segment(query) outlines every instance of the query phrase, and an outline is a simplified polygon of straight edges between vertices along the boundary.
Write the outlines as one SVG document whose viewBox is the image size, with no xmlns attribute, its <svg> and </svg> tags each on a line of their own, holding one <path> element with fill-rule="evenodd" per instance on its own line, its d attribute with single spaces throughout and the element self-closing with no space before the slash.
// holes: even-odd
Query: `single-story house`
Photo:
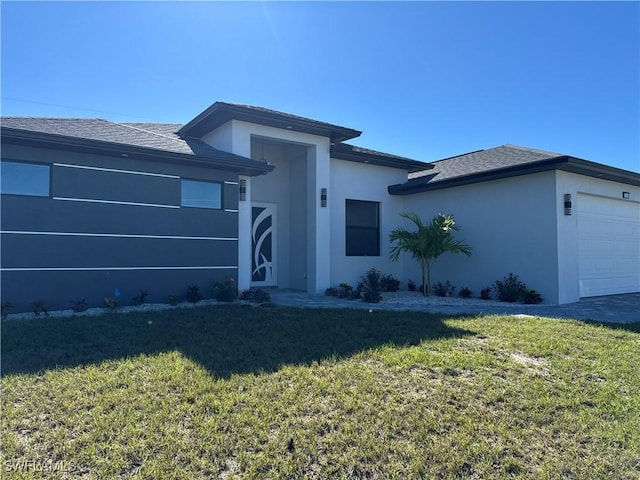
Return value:
<svg viewBox="0 0 640 480">
<path fill-rule="evenodd" d="M 512 272 L 552 303 L 572 303 L 583 297 L 640 291 L 640 174 L 556 153 L 508 145 L 427 163 L 346 144 L 362 133 L 357 130 L 258 107 L 216 102 L 185 125 L 152 123 L 119 123 L 96 119 L 4 117 L 1 124 L 1 297 L 14 305 L 14 311 L 27 311 L 32 303 L 42 299 L 49 308 L 69 308 L 69 302 L 85 298 L 90 305 L 100 305 L 118 289 L 125 304 L 142 290 L 149 290 L 151 301 L 166 301 L 167 294 L 182 295 L 189 285 L 196 284 L 209 297 L 213 282 L 233 278 L 239 289 L 262 286 L 297 289 L 317 294 L 342 282 L 356 283 L 371 266 L 405 281 L 420 281 L 419 266 L 406 254 L 398 263 L 389 260 L 389 232 L 403 222 L 399 213 L 412 210 L 426 220 L 438 213 L 453 214 L 461 230 L 455 235 L 473 247 L 473 256 L 445 255 L 435 264 L 431 279 L 469 288 L 475 293 Z"/>
</svg>

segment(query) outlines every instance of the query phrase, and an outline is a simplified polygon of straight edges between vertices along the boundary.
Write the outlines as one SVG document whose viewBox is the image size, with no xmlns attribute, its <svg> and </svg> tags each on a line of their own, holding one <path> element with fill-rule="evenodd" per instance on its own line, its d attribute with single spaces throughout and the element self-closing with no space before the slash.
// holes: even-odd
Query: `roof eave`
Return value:
<svg viewBox="0 0 640 480">
<path fill-rule="evenodd" d="M 569 157 L 568 163 L 559 167 L 560 170 L 615 182 L 636 186 L 640 186 L 640 173 L 630 171 L 573 157 Z"/>
<path fill-rule="evenodd" d="M 411 181 L 402 184 L 390 185 L 387 190 L 390 195 L 407 195 L 482 182 L 542 172 L 552 170 L 560 170 L 592 177 L 636 186 L 640 186 L 640 174 L 633 172 L 568 156 L 560 156 L 545 160 L 493 171 L 483 172 L 427 184 L 414 182 L 416 185 L 410 185 Z"/>
<path fill-rule="evenodd" d="M 210 131 L 231 120 L 236 120 L 259 124 L 281 129 L 301 132 L 330 138 L 333 142 L 340 142 L 360 136 L 362 132 L 354 129 L 327 124 L 323 125 L 300 118 L 294 118 L 274 112 L 270 112 L 258 110 L 252 110 L 241 106 L 220 102 L 216 102 L 181 128 L 178 133 L 182 138 L 191 137 L 199 138 Z"/>
<path fill-rule="evenodd" d="M 2 127 L 0 139 L 2 143 L 6 143 L 20 145 L 97 154 L 103 155 L 142 159 L 210 168 L 214 168 L 232 171 L 243 175 L 256 176 L 265 174 L 273 170 L 273 165 L 237 156 L 232 159 L 219 159 L 150 148 L 104 141 L 78 138 L 55 134 L 36 132 L 6 127 Z"/>
<path fill-rule="evenodd" d="M 332 149 L 331 152 L 331 158 L 348 161 L 400 169 L 410 172 L 414 172 L 428 170 L 434 168 L 433 165 L 409 159 L 393 158 L 364 153 L 339 151 Z"/>
<path fill-rule="evenodd" d="M 493 180 L 541 172 L 556 169 L 557 165 L 568 161 L 568 157 L 562 156 L 531 164 L 519 165 L 503 169 L 487 171 L 453 178 L 437 182 L 427 184 L 415 182 L 415 186 L 410 185 L 411 181 L 401 184 L 392 185 L 387 188 L 390 195 L 406 195 L 454 187 L 476 183 Z"/>
</svg>

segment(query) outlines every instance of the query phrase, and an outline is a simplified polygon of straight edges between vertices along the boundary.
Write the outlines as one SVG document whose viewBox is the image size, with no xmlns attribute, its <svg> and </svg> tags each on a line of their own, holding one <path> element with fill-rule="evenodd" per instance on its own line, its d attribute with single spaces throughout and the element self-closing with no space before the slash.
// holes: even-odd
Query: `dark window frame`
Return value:
<svg viewBox="0 0 640 480">
<path fill-rule="evenodd" d="M 345 255 L 351 257 L 362 257 L 366 256 L 373 257 L 379 257 L 381 248 L 380 211 L 380 202 L 351 199 L 345 199 Z M 375 209 L 375 225 L 358 225 L 349 223 L 349 209 L 350 205 L 359 208 L 369 206 Z"/>
</svg>

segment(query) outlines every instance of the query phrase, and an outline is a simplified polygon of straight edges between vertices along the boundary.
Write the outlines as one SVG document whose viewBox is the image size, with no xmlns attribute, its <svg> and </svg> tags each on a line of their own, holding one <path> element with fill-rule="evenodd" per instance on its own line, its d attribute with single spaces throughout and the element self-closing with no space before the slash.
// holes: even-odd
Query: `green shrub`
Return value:
<svg viewBox="0 0 640 480">
<path fill-rule="evenodd" d="M 503 281 L 497 280 L 494 284 L 494 288 L 496 291 L 497 298 L 501 301 L 512 303 L 517 301 L 524 297 L 524 294 L 526 290 L 526 285 L 518 279 L 518 276 L 511 273 L 502 280 Z"/>
<path fill-rule="evenodd" d="M 203 298 L 198 285 L 197 284 L 193 284 L 188 286 L 185 296 L 186 300 L 191 303 L 195 303 L 199 301 Z"/>
<path fill-rule="evenodd" d="M 236 299 L 237 295 L 237 289 L 234 278 L 229 279 L 224 282 L 215 282 L 213 286 L 213 293 L 214 297 L 217 301 L 224 302 L 232 302 Z"/>
<path fill-rule="evenodd" d="M 170 294 L 169 294 L 167 298 L 170 306 L 175 306 L 179 303 L 179 299 L 176 295 Z"/>
<path fill-rule="evenodd" d="M 32 310 L 35 315 L 38 316 L 42 313 L 44 313 L 46 317 L 47 316 L 49 315 L 48 309 L 45 301 L 40 299 L 35 302 L 32 303 Z"/>
<path fill-rule="evenodd" d="M 537 304 L 542 303 L 543 299 L 540 294 L 536 291 L 532 289 L 527 289 L 524 293 L 524 303 L 527 304 Z"/>
<path fill-rule="evenodd" d="M 416 291 L 416 285 L 410 278 L 407 284 L 407 290 L 412 292 L 415 291 Z"/>
<path fill-rule="evenodd" d="M 271 302 L 271 298 L 269 293 L 259 288 L 252 289 L 243 291 L 241 297 L 240 295 L 240 300 L 247 301 L 251 303 L 267 303 Z"/>
<path fill-rule="evenodd" d="M 390 274 L 386 275 L 380 275 L 380 290 L 383 292 L 395 292 L 399 290 L 401 284 L 400 280 L 396 279 L 393 275 Z"/>
<path fill-rule="evenodd" d="M 1 319 L 6 319 L 8 315 L 10 310 L 13 308 L 13 304 L 11 302 L 5 301 L 1 303 L 0 310 L 0 315 Z"/>
<path fill-rule="evenodd" d="M 377 303 L 381 301 L 380 286 L 380 273 L 376 268 L 371 268 L 365 275 L 360 283 L 359 289 L 364 302 L 371 303 Z"/>
<path fill-rule="evenodd" d="M 360 294 L 360 286 L 356 290 L 350 285 L 346 283 L 341 283 L 338 288 L 332 287 L 325 289 L 325 295 L 329 296 L 333 296 L 338 298 L 352 300 L 359 299 L 361 295 Z"/>
<path fill-rule="evenodd" d="M 145 303 L 148 296 L 149 295 L 148 290 L 145 289 L 140 291 L 139 295 L 133 297 L 133 304 L 137 306 L 143 305 Z"/>
<path fill-rule="evenodd" d="M 84 298 L 79 300 L 74 301 L 70 301 L 71 305 L 72 303 L 72 308 L 75 313 L 78 313 L 86 311 L 88 307 L 87 304 L 86 300 Z"/>
<path fill-rule="evenodd" d="M 463 287 L 459 292 L 459 297 L 464 298 L 469 298 L 472 296 L 472 292 L 469 288 L 465 287 Z"/>
<path fill-rule="evenodd" d="M 444 297 L 448 297 L 452 296 L 455 290 L 455 286 L 451 285 L 449 281 L 446 281 L 445 285 L 438 281 L 435 285 L 434 283 L 433 288 L 434 292 L 437 296 Z"/>
<path fill-rule="evenodd" d="M 491 298 L 491 287 L 486 287 L 482 289 L 480 294 L 480 298 L 484 300 L 490 300 Z"/>
<path fill-rule="evenodd" d="M 116 310 L 120 305 L 118 298 L 114 297 L 105 297 L 104 302 L 105 300 L 105 308 L 107 308 L 110 310 Z"/>
</svg>

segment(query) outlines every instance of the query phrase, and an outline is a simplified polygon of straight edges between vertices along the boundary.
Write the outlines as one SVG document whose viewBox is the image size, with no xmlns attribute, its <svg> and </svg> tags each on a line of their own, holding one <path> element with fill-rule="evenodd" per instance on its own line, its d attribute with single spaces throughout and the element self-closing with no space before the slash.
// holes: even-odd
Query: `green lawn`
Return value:
<svg viewBox="0 0 640 480">
<path fill-rule="evenodd" d="M 488 478 L 637 479 L 640 475 L 640 325 L 608 326 L 556 320 L 507 317 L 449 318 L 441 315 L 353 310 L 320 310 L 234 306 L 58 319 L 49 318 L 2 322 L 2 478 L 164 479 L 233 478 L 343 478 L 347 479 Z"/>
</svg>

